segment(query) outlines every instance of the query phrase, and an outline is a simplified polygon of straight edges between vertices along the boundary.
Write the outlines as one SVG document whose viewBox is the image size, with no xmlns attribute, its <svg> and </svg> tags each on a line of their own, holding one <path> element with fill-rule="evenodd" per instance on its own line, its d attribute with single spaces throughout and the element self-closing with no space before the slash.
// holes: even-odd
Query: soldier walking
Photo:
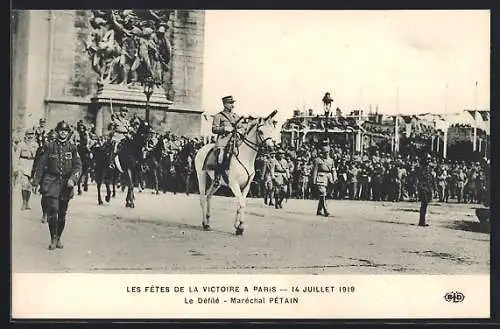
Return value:
<svg viewBox="0 0 500 329">
<path fill-rule="evenodd" d="M 21 185 L 22 205 L 21 210 L 27 210 L 31 209 L 29 205 L 29 201 L 31 194 L 32 188 L 30 184 L 30 180 L 32 176 L 32 170 L 36 155 L 37 147 L 36 143 L 34 139 L 34 132 L 31 130 L 27 130 L 24 139 L 20 144 L 17 149 L 17 153 L 16 158 L 17 162 L 18 162 L 16 166 L 19 173 L 18 176 L 21 180 Z"/>
<path fill-rule="evenodd" d="M 263 168 L 261 174 L 261 178 L 263 183 L 264 205 L 274 206 L 274 201 L 273 203 L 274 195 L 274 189 L 273 182 L 271 174 L 272 163 L 274 162 L 274 150 L 270 150 L 263 164 Z"/>
<path fill-rule="evenodd" d="M 313 171 L 312 178 L 319 196 L 319 200 L 317 210 L 317 215 L 322 215 L 326 217 L 330 215 L 327 208 L 326 203 L 327 187 L 328 189 L 329 184 L 333 184 L 337 178 L 336 170 L 335 168 L 333 159 L 329 155 L 330 148 L 327 139 L 322 143 L 319 155 L 314 161 Z"/>
<path fill-rule="evenodd" d="M 47 134 L 46 143 L 42 146 L 41 146 L 37 149 L 33 166 L 31 174 L 31 177 L 34 177 L 35 172 L 37 164 L 41 156 L 45 151 L 48 145 L 49 144 L 55 140 L 56 136 L 54 130 L 50 130 Z M 47 211 L 44 198 L 41 198 L 41 202 L 42 216 L 41 223 L 46 223 L 47 219 Z"/>
<path fill-rule="evenodd" d="M 64 120 L 57 124 L 55 131 L 57 136 L 55 140 L 47 145 L 47 147 L 37 162 L 33 178 L 31 183 L 35 188 L 40 184 L 40 192 L 47 211 L 48 224 L 51 240 L 49 251 L 58 248 L 63 248 L 61 241 L 61 237 L 65 227 L 67 210 L 69 202 L 74 197 L 74 187 L 77 183 L 81 172 L 81 161 L 75 145 L 70 143 L 68 139 L 70 130 L 69 126 Z"/>
<path fill-rule="evenodd" d="M 420 210 L 419 224 L 417 225 L 424 227 L 429 226 L 426 219 L 426 214 L 428 205 L 431 201 L 433 196 L 433 183 L 434 179 L 431 172 L 431 168 L 429 167 L 430 155 L 422 157 L 418 171 L 418 191 L 419 199 L 421 203 Z"/>
<path fill-rule="evenodd" d="M 283 157 L 285 152 L 281 149 L 276 153 L 276 157 L 273 161 L 271 165 L 271 175 L 274 185 L 275 208 L 279 209 L 283 208 L 282 203 L 284 199 L 287 192 L 288 183 L 290 179 L 289 169 L 289 165 L 287 160 Z"/>
</svg>

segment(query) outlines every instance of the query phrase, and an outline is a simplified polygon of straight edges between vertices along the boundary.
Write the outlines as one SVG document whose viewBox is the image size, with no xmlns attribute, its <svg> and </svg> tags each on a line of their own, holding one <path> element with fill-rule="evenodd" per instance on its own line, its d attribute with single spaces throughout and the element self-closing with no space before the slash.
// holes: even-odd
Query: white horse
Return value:
<svg viewBox="0 0 500 329">
<path fill-rule="evenodd" d="M 238 132 L 239 140 L 234 153 L 230 158 L 228 170 L 225 171 L 227 179 L 222 179 L 219 185 L 214 184 L 214 173 L 215 159 L 214 144 L 208 144 L 199 149 L 195 156 L 194 162 L 198 180 L 200 197 L 200 202 L 202 210 L 202 225 L 204 230 L 211 230 L 209 222 L 210 218 L 210 201 L 213 194 L 222 186 L 228 186 L 232 191 L 238 202 L 238 207 L 234 225 L 236 231 L 236 235 L 242 235 L 244 230 L 244 211 L 246 204 L 246 197 L 248 193 L 255 174 L 254 163 L 259 149 L 265 145 L 270 146 L 276 129 L 276 126 L 272 119 L 278 111 L 274 110 L 270 115 L 265 118 L 253 118 L 248 121 L 246 127 L 246 131 L 242 133 Z M 207 177 L 210 177 L 211 181 L 210 187 L 206 190 Z"/>
</svg>

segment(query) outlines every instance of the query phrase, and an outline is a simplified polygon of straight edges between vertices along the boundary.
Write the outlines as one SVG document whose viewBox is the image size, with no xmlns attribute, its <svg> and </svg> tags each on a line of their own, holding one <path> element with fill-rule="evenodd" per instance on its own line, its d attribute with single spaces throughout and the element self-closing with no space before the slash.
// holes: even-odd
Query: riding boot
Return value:
<svg viewBox="0 0 500 329">
<path fill-rule="evenodd" d="M 31 191 L 25 191 L 26 193 L 26 200 L 25 209 L 29 210 L 31 209 L 29 205 L 30 195 L 31 197 Z"/>
<path fill-rule="evenodd" d="M 268 205 L 270 206 L 274 206 L 274 202 L 273 201 L 275 197 L 275 195 L 273 194 L 275 194 L 273 190 L 272 193 L 271 191 L 269 197 L 269 201 Z"/>
<path fill-rule="evenodd" d="M 317 207 L 317 212 L 316 214 L 320 216 L 324 215 L 323 214 L 322 209 L 323 211 L 323 200 L 321 196 L 320 195 Z"/>
<path fill-rule="evenodd" d="M 331 214 L 328 211 L 326 203 L 326 199 L 325 201 L 326 197 L 324 196 L 321 197 L 322 199 L 324 214 L 325 217 L 327 217 Z"/>
<path fill-rule="evenodd" d="M 275 193 L 275 201 L 274 206 L 275 204 L 275 209 L 279 209 L 279 193 Z"/>
<path fill-rule="evenodd" d="M 422 201 L 421 204 L 419 215 L 419 222 L 418 226 L 425 226 L 423 227 L 429 226 L 429 225 L 426 220 L 426 215 L 428 203 Z"/>
<path fill-rule="evenodd" d="M 43 224 L 47 222 L 47 213 L 45 207 L 45 200 L 42 196 L 41 201 L 42 216 L 41 223 L 43 223 Z"/>
<path fill-rule="evenodd" d="M 63 247 L 63 245 L 60 240 L 65 227 L 65 218 L 59 218 L 57 225 L 58 229 L 58 233 L 56 243 L 56 247 L 60 249 L 64 248 Z"/>
<path fill-rule="evenodd" d="M 279 208 L 282 209 L 283 207 L 282 203 L 285 197 L 285 193 L 283 190 L 280 194 L 279 201 Z"/>
<path fill-rule="evenodd" d="M 48 248 L 50 250 L 56 249 L 57 241 L 57 215 L 50 215 L 52 216 L 48 216 L 48 222 L 49 230 L 51 238 L 51 242 Z"/>
<path fill-rule="evenodd" d="M 26 192 L 25 190 L 21 190 L 22 199 L 22 203 L 21 210 L 25 210 L 26 208 Z"/>
</svg>

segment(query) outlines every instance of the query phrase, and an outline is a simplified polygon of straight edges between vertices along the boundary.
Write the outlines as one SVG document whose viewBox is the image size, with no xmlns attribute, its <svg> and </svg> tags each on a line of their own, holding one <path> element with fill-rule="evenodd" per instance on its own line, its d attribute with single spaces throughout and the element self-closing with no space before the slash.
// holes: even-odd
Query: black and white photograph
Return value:
<svg viewBox="0 0 500 329">
<path fill-rule="evenodd" d="M 341 285 L 352 276 L 362 276 L 368 285 L 371 277 L 416 279 L 409 289 L 431 289 L 432 284 L 422 284 L 415 278 L 440 278 L 449 285 L 455 276 L 479 277 L 486 282 L 484 300 L 489 315 L 490 235 L 490 12 L 486 10 L 239 10 L 124 9 L 46 10 L 11 10 L 11 267 L 13 275 L 108 275 L 147 276 L 220 275 L 233 279 L 251 274 L 257 283 L 198 279 L 182 287 L 158 283 L 134 284 L 131 278 L 119 288 L 126 294 L 176 294 L 174 304 L 218 304 L 200 316 L 221 316 L 226 305 L 255 303 L 254 315 L 274 303 L 293 313 L 308 308 L 313 316 L 322 305 L 305 300 L 308 293 L 362 296 L 363 284 Z M 31 291 L 14 278 L 12 298 L 31 302 L 14 302 L 21 317 L 58 317 L 48 305 L 55 300 L 50 290 L 37 285 L 39 302 L 20 293 Z M 478 305 L 474 289 L 451 285 L 438 291 L 429 305 L 443 305 L 445 313 L 468 302 Z M 331 274 L 338 279 L 329 286 L 272 284 L 261 275 L 288 282 L 285 276 L 326 280 Z M 93 289 L 82 281 L 74 281 L 81 291 Z M 46 285 L 64 291 L 56 278 Z M 257 295 L 251 302 L 246 293 Z M 24 312 L 22 306 L 34 309 Z"/>
</svg>

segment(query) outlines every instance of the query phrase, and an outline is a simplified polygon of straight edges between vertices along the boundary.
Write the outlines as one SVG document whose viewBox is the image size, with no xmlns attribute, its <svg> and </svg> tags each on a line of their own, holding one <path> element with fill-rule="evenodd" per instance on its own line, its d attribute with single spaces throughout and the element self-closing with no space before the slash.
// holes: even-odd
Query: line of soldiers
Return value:
<svg viewBox="0 0 500 329">
<path fill-rule="evenodd" d="M 418 197 L 417 192 L 418 180 L 417 169 L 420 165 L 418 158 L 393 158 L 386 155 L 380 155 L 377 151 L 372 157 L 356 155 L 352 156 L 336 149 L 330 148 L 330 157 L 334 159 L 339 179 L 332 185 L 327 197 L 334 199 L 368 200 L 379 201 L 399 201 L 408 200 L 415 201 Z M 457 199 L 457 203 L 470 202 L 483 202 L 485 197 L 483 190 L 489 179 L 487 175 L 487 168 L 489 164 L 485 161 L 478 163 L 441 162 L 437 159 L 430 158 L 429 165 L 432 177 L 433 197 L 441 202 L 447 202 L 451 199 Z M 288 163 L 289 177 L 289 197 L 298 198 L 311 198 L 313 185 L 311 177 L 313 165 L 318 152 L 315 147 L 311 147 L 307 151 L 294 154 L 288 150 L 282 150 L 283 156 Z M 271 154 L 262 154 L 256 161 L 257 170 L 264 172 L 264 162 L 275 156 Z M 262 177 L 263 189 L 266 190 L 266 179 Z"/>
</svg>

